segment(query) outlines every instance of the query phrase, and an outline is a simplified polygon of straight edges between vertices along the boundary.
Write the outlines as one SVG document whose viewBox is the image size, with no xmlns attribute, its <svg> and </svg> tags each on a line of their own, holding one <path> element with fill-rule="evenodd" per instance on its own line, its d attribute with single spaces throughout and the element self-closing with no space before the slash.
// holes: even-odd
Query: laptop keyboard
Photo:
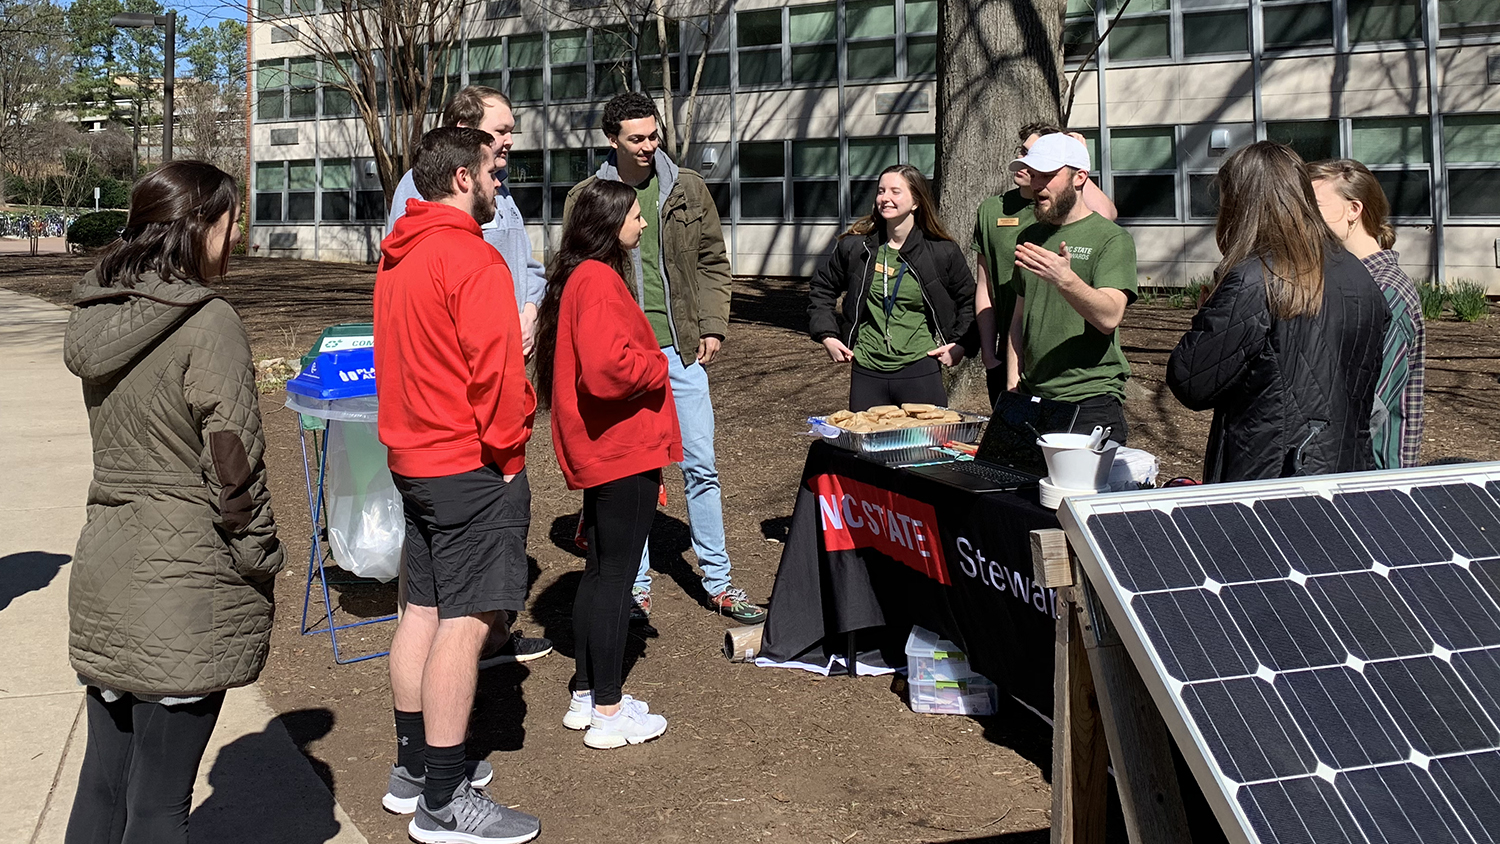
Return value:
<svg viewBox="0 0 1500 844">
<path fill-rule="evenodd" d="M 1016 486 L 1022 486 L 1036 483 L 1035 477 L 998 466 L 973 460 L 963 460 L 947 464 L 952 470 L 979 477 L 999 485 Z"/>
</svg>

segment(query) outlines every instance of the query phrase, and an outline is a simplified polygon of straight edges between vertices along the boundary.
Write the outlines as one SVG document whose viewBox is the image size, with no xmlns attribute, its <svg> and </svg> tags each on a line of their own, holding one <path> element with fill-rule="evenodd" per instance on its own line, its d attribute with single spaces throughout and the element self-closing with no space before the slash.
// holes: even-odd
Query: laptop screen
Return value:
<svg viewBox="0 0 1500 844">
<path fill-rule="evenodd" d="M 1047 476 L 1044 454 L 1035 441 L 1041 433 L 1071 432 L 1078 413 L 1078 407 L 1070 403 L 1033 397 L 1006 391 L 998 399 L 976 454 L 976 459 L 1040 476 Z"/>
</svg>

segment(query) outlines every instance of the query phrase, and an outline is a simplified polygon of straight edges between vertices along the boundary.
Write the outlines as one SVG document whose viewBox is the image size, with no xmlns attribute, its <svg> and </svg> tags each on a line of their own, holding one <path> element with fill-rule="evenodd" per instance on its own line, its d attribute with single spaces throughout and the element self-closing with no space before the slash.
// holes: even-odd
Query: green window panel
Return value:
<svg viewBox="0 0 1500 844">
<path fill-rule="evenodd" d="M 782 39 L 781 13 L 779 9 L 739 12 L 737 19 L 737 44 L 741 47 L 764 46 L 780 44 Z"/>
<path fill-rule="evenodd" d="M 1176 205 L 1176 179 L 1174 175 L 1115 175 L 1114 180 L 1114 199 L 1121 219 L 1176 219 L 1178 215 Z"/>
<path fill-rule="evenodd" d="M 503 72 L 498 70 L 492 71 L 471 71 L 469 78 L 470 84 L 489 87 L 499 90 L 505 90 Z M 519 102 L 513 90 L 510 98 Z"/>
<path fill-rule="evenodd" d="M 541 66 L 543 62 L 543 43 L 541 34 L 530 36 L 512 36 L 509 40 L 509 68 L 536 68 Z"/>
<path fill-rule="evenodd" d="M 1171 55 L 1170 22 L 1167 18 L 1150 17 L 1146 18 L 1127 18 L 1120 20 L 1108 39 L 1110 60 L 1133 60 L 1166 57 Z"/>
<path fill-rule="evenodd" d="M 905 5 L 905 28 L 908 35 L 915 33 L 936 33 L 938 29 L 938 9 L 937 0 L 909 0 Z"/>
<path fill-rule="evenodd" d="M 287 74 L 283 60 L 274 60 L 258 62 L 256 76 L 257 88 L 262 90 L 270 88 L 283 88 L 287 83 Z"/>
<path fill-rule="evenodd" d="M 849 174 L 851 178 L 862 177 L 877 179 L 884 169 L 899 162 L 899 148 L 896 138 L 870 138 L 866 139 L 852 139 L 848 141 L 849 157 Z M 873 202 L 873 191 L 870 197 Z"/>
<path fill-rule="evenodd" d="M 1176 169 L 1175 141 L 1172 127 L 1151 127 L 1119 129 L 1112 130 L 1110 141 L 1111 167 L 1118 171 L 1163 170 Z"/>
<path fill-rule="evenodd" d="M 321 176 L 321 187 L 325 190 L 350 190 L 353 186 L 353 167 L 350 159 L 326 159 L 322 161 Z"/>
<path fill-rule="evenodd" d="M 518 151 L 512 150 L 508 156 L 506 172 L 507 176 L 506 181 L 507 185 L 535 184 L 541 184 L 543 180 L 542 151 Z"/>
<path fill-rule="evenodd" d="M 258 95 L 257 104 L 257 114 L 259 119 L 266 120 L 274 120 L 284 118 L 286 106 L 286 95 L 283 89 L 261 91 Z"/>
<path fill-rule="evenodd" d="M 1361 119 L 1351 121 L 1351 157 L 1369 166 L 1392 164 L 1423 164 L 1431 161 L 1429 125 L 1425 118 L 1384 118 L 1380 119 Z"/>
<path fill-rule="evenodd" d="M 769 219 L 780 220 L 784 218 L 783 182 L 762 182 L 742 183 L 740 191 L 740 203 L 741 219 Z"/>
<path fill-rule="evenodd" d="M 749 86 L 766 85 L 776 85 L 782 82 L 781 52 L 777 50 L 772 51 L 760 50 L 758 51 L 742 51 L 738 53 L 739 67 L 739 81 L 741 85 Z"/>
<path fill-rule="evenodd" d="M 837 33 L 836 24 L 836 6 L 826 5 L 792 8 L 789 12 L 789 29 L 790 43 L 796 44 L 829 41 L 836 40 Z"/>
<path fill-rule="evenodd" d="M 930 178 L 934 176 L 936 161 L 936 137 L 931 135 L 911 136 L 908 140 L 908 163 Z"/>
<path fill-rule="evenodd" d="M 630 51 L 630 35 L 628 31 L 621 29 L 600 28 L 593 31 L 593 58 L 597 61 L 612 59 L 628 58 Z"/>
<path fill-rule="evenodd" d="M 1127 15 L 1133 15 L 1157 12 L 1170 12 L 1172 5 L 1170 0 L 1129 0 Z M 1105 0 L 1105 13 L 1111 17 L 1118 13 L 1123 4 L 1121 0 Z"/>
<path fill-rule="evenodd" d="M 839 214 L 839 186 L 837 180 L 801 181 L 793 183 L 793 217 L 800 219 L 822 219 L 837 218 Z"/>
<path fill-rule="evenodd" d="M 554 184 L 564 184 L 570 187 L 591 175 L 589 150 L 555 150 L 550 153 L 551 165 L 550 182 Z"/>
<path fill-rule="evenodd" d="M 565 32 L 551 33 L 549 54 L 552 64 L 567 63 L 583 61 L 586 57 L 585 30 L 575 30 Z"/>
<path fill-rule="evenodd" d="M 1093 0 L 1067 0 L 1066 11 L 1066 15 L 1069 17 L 1088 16 L 1091 20 L 1095 15 L 1096 6 Z"/>
<path fill-rule="evenodd" d="M 1183 15 L 1184 53 L 1189 56 L 1227 53 L 1248 53 L 1249 41 L 1249 26 L 1247 10 L 1229 10 L 1214 12 Z"/>
<path fill-rule="evenodd" d="M 318 81 L 318 71 L 316 58 L 292 58 L 289 63 L 289 71 L 288 75 L 290 84 L 294 86 L 306 86 L 315 85 Z"/>
<path fill-rule="evenodd" d="M 831 44 L 814 46 L 793 48 L 791 58 L 791 78 L 793 82 L 808 83 L 835 83 L 838 77 L 837 54 Z"/>
<path fill-rule="evenodd" d="M 932 74 L 937 72 L 938 59 L 937 40 L 935 36 L 908 36 L 906 53 L 907 65 L 907 71 L 909 75 Z"/>
<path fill-rule="evenodd" d="M 595 97 L 610 97 L 629 90 L 628 82 L 630 69 L 628 61 L 613 61 L 595 65 Z M 652 89 L 659 87 L 661 71 L 658 61 L 642 66 L 645 88 Z"/>
<path fill-rule="evenodd" d="M 850 39 L 872 37 L 889 37 L 895 35 L 895 8 L 892 0 L 853 0 L 846 4 L 846 37 Z"/>
<path fill-rule="evenodd" d="M 257 193 L 255 199 L 255 222 L 262 223 L 280 222 L 282 218 L 282 195 L 278 193 Z"/>
<path fill-rule="evenodd" d="M 285 11 L 285 5 L 283 0 L 261 0 L 258 4 L 259 15 L 262 19 L 276 17 L 283 15 Z"/>
<path fill-rule="evenodd" d="M 1341 157 L 1337 121 L 1298 121 L 1294 122 L 1267 122 L 1266 127 L 1267 139 L 1290 145 L 1304 161 L 1310 162 Z"/>
<path fill-rule="evenodd" d="M 1448 115 L 1443 118 L 1443 148 L 1445 161 L 1449 163 L 1488 162 L 1500 161 L 1500 114 L 1475 114 L 1471 115 Z"/>
<path fill-rule="evenodd" d="M 1472 34 L 1487 34 L 1500 31 L 1500 0 L 1438 0 L 1439 6 L 1441 36 L 1447 37 Z"/>
<path fill-rule="evenodd" d="M 310 161 L 289 161 L 287 185 L 290 190 L 312 190 L 316 188 L 317 171 L 315 162 Z"/>
<path fill-rule="evenodd" d="M 783 143 L 779 141 L 773 142 L 743 142 L 739 144 L 739 154 L 740 174 L 741 178 L 779 178 L 784 175 L 785 167 L 783 156 Z"/>
<path fill-rule="evenodd" d="M 1500 217 L 1500 169 L 1490 169 L 1448 168 L 1449 213 L 1454 217 Z"/>
<path fill-rule="evenodd" d="M 579 66 L 563 67 L 553 66 L 552 71 L 552 96 L 554 100 L 583 98 L 587 96 L 587 67 Z"/>
<path fill-rule="evenodd" d="M 1429 176 L 1429 168 L 1402 170 L 1377 170 L 1372 172 L 1379 183 L 1391 206 L 1391 215 L 1399 217 L 1431 217 L 1431 188 Z"/>
<path fill-rule="evenodd" d="M 541 102 L 543 98 L 543 83 L 542 72 L 539 68 L 538 69 L 512 70 L 510 74 L 510 82 L 508 96 L 516 104 L 532 103 Z"/>
<path fill-rule="evenodd" d="M 794 141 L 792 147 L 793 177 L 837 177 L 839 173 L 839 149 L 838 142 L 834 140 L 810 140 L 806 141 Z"/>
<path fill-rule="evenodd" d="M 661 52 L 658 42 L 658 35 L 654 19 L 639 33 L 640 51 L 642 56 L 660 56 Z M 680 23 L 674 20 L 667 20 L 666 39 L 669 48 L 667 52 L 671 54 L 679 52 L 681 43 L 680 36 Z"/>
<path fill-rule="evenodd" d="M 255 171 L 255 190 L 260 191 L 282 191 L 286 185 L 285 162 L 277 161 L 275 162 L 258 162 Z"/>
<path fill-rule="evenodd" d="M 1066 60 L 1081 60 L 1091 52 L 1096 40 L 1096 25 L 1093 17 L 1082 20 L 1069 20 L 1065 25 L 1063 35 L 1063 52 Z"/>
<path fill-rule="evenodd" d="M 349 92 L 340 88 L 324 87 L 322 95 L 323 99 L 323 112 L 325 116 L 336 117 L 353 115 L 355 111 L 353 100 Z"/>
<path fill-rule="evenodd" d="M 699 90 L 708 90 L 729 88 L 730 79 L 730 69 L 729 56 L 725 54 L 709 54 L 704 64 L 703 70 L 699 83 Z M 684 91 L 690 90 L 694 76 L 697 72 L 698 57 L 694 57 L 685 71 L 685 76 L 682 87 Z"/>
<path fill-rule="evenodd" d="M 1216 174 L 1189 174 L 1189 218 L 1197 220 L 1211 220 L 1217 217 L 1220 201 Z"/>
<path fill-rule="evenodd" d="M 1422 36 L 1422 12 L 1420 0 L 1348 0 L 1348 30 L 1351 43 L 1364 43 L 1395 40 L 1419 40 Z"/>
<path fill-rule="evenodd" d="M 1264 43 L 1267 48 L 1285 48 L 1332 44 L 1333 19 L 1331 4 L 1324 2 L 1281 6 L 1268 6 L 1263 8 Z"/>
<path fill-rule="evenodd" d="M 504 68 L 504 59 L 503 42 L 500 38 L 470 42 L 468 49 L 468 59 L 471 76 L 477 71 L 497 71 Z"/>
<path fill-rule="evenodd" d="M 847 44 L 847 75 L 850 80 L 862 80 L 887 78 L 895 75 L 896 63 L 895 42 L 891 40 L 865 42 L 852 42 Z"/>
</svg>

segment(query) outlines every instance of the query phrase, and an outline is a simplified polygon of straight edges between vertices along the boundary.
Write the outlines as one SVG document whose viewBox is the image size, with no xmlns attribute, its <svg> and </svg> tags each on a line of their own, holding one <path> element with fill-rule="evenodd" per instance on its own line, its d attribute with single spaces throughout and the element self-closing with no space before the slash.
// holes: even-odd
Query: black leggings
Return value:
<svg viewBox="0 0 1500 844">
<path fill-rule="evenodd" d="M 849 409 L 857 412 L 881 405 L 899 405 L 905 403 L 927 403 L 946 407 L 948 399 L 943 383 L 940 362 L 934 357 L 926 357 L 893 372 L 876 371 L 852 363 Z"/>
<path fill-rule="evenodd" d="M 97 688 L 89 686 L 86 693 L 87 743 L 76 796 L 65 835 L 65 844 L 187 844 L 192 791 L 200 763 L 222 707 L 225 692 L 219 691 L 198 702 L 172 707 L 140 701 L 128 694 L 113 703 L 106 703 Z"/>
<path fill-rule="evenodd" d="M 576 664 L 573 688 L 578 691 L 592 690 L 594 705 L 605 706 L 619 703 L 622 697 L 622 673 L 631 602 L 630 592 L 656 511 L 661 474 L 658 469 L 607 482 L 584 490 L 583 521 L 588 547 L 586 565 L 575 598 L 573 613 Z"/>
</svg>

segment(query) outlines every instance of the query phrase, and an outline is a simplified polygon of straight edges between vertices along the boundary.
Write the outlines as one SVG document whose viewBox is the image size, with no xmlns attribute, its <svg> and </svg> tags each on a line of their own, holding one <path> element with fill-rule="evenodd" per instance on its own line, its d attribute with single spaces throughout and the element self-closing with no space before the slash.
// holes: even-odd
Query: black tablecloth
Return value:
<svg viewBox="0 0 1500 844">
<path fill-rule="evenodd" d="M 811 445 L 773 592 L 760 656 L 775 661 L 826 662 L 826 653 L 843 652 L 845 633 L 883 626 L 902 635 L 913 622 L 941 634 L 966 651 L 971 667 L 1042 713 L 1052 713 L 1055 592 L 1033 584 L 1029 531 L 1059 526 L 1054 513 L 1039 506 L 1036 492 L 975 494 L 869 460 L 819 441 Z M 892 639 L 886 642 L 887 653 L 905 643 Z"/>
</svg>

